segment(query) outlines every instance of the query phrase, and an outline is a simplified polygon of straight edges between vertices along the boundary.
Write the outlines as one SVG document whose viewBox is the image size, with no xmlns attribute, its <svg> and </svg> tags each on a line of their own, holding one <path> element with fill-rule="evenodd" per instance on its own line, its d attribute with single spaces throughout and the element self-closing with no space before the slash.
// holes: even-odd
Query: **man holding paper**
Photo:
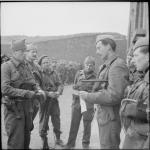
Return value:
<svg viewBox="0 0 150 150">
<path fill-rule="evenodd" d="M 86 101 L 84 102 L 89 102 L 94 104 L 98 104 L 97 107 L 97 120 L 99 128 L 100 145 L 101 149 L 119 149 L 120 140 L 120 136 L 121 126 L 119 112 L 121 101 L 124 95 L 124 91 L 128 84 L 128 80 L 129 76 L 128 73 L 128 69 L 125 63 L 122 59 L 117 56 L 116 49 L 116 43 L 113 37 L 108 35 L 103 36 L 99 35 L 96 40 L 96 44 L 97 54 L 99 54 L 104 63 L 101 66 L 98 75 L 99 80 L 106 80 L 109 82 L 106 84 L 98 83 L 98 82 L 95 84 L 100 84 L 96 87 L 94 86 L 96 90 L 93 90 L 97 92 L 92 93 L 84 92 L 86 91 L 81 91 L 79 95 Z"/>
<path fill-rule="evenodd" d="M 80 98 L 78 92 L 81 91 L 91 92 L 93 87 L 94 82 L 82 82 L 82 80 L 87 80 L 94 79 L 96 78 L 95 69 L 95 61 L 93 57 L 89 56 L 85 58 L 84 65 L 84 69 L 77 72 L 77 75 L 76 73 L 73 89 L 74 91 L 73 96 L 72 111 L 72 115 L 70 129 L 68 141 L 66 147 L 66 149 L 69 149 L 75 147 L 75 143 L 81 119 L 83 115 L 83 119 L 84 130 L 83 134 L 82 143 L 83 148 L 89 149 L 87 148 L 89 148 L 91 132 L 91 123 L 93 119 L 94 113 L 94 104 L 93 104 L 86 102 Z"/>
</svg>

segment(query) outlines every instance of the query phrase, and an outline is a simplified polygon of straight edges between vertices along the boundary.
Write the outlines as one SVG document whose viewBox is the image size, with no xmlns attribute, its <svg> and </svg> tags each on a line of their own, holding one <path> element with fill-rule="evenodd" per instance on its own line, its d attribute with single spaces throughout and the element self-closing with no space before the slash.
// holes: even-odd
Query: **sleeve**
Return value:
<svg viewBox="0 0 150 150">
<path fill-rule="evenodd" d="M 77 84 L 79 76 L 79 72 L 78 70 L 75 76 L 73 88 L 74 90 L 78 90 L 79 88 Z"/>
<path fill-rule="evenodd" d="M 146 88 L 143 94 L 144 102 L 146 105 L 146 109 L 147 117 L 148 123 L 150 120 L 150 108 L 149 104 L 150 106 L 149 101 L 149 83 L 148 83 Z"/>
<path fill-rule="evenodd" d="M 34 92 L 28 90 L 18 89 L 20 88 L 15 88 L 11 86 L 11 70 L 12 72 L 11 68 L 8 63 L 6 63 L 2 65 L 1 72 L 2 70 L 1 75 L 1 84 L 2 94 L 7 96 L 14 97 L 19 97 L 30 98 L 32 97 Z"/>
<path fill-rule="evenodd" d="M 124 95 L 125 88 L 126 88 L 128 84 L 129 74 L 127 66 L 123 63 L 117 64 L 117 63 L 110 67 L 108 78 L 108 84 L 109 82 L 107 89 L 104 89 L 100 91 L 93 93 L 88 93 L 86 99 L 84 99 L 88 102 L 96 104 L 111 106 L 115 105 L 120 104 L 122 99 Z"/>
<path fill-rule="evenodd" d="M 57 91 L 61 94 L 60 95 L 63 93 L 64 87 L 58 74 L 55 72 L 55 76 L 56 86 L 58 87 Z"/>
</svg>

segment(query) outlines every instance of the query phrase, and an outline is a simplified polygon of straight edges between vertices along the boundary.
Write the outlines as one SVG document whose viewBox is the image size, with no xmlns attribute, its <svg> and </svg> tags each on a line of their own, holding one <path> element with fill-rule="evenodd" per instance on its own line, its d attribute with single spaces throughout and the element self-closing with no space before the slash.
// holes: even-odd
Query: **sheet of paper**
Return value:
<svg viewBox="0 0 150 150">
<path fill-rule="evenodd" d="M 73 90 L 73 94 L 78 95 L 80 98 L 80 100 L 81 112 L 82 113 L 86 111 L 87 111 L 86 104 L 84 100 L 85 99 L 82 99 L 79 94 L 79 91 L 75 90 Z"/>
<path fill-rule="evenodd" d="M 85 112 L 86 110 L 87 112 L 86 104 L 84 100 L 84 98 L 83 100 L 80 96 L 80 101 L 81 109 L 81 113 Z"/>
</svg>

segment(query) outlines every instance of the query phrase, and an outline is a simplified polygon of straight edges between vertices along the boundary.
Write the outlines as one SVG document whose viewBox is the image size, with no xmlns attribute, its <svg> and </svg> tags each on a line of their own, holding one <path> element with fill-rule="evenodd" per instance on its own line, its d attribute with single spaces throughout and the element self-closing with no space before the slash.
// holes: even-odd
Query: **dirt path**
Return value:
<svg viewBox="0 0 150 150">
<path fill-rule="evenodd" d="M 66 86 L 63 94 L 59 99 L 60 108 L 61 114 L 61 131 L 63 132 L 61 136 L 61 137 L 65 144 L 66 143 L 69 135 L 70 124 L 71 118 L 71 112 L 72 94 L 72 90 L 71 86 Z M 35 127 L 33 131 L 32 130 L 31 139 L 30 148 L 35 149 L 39 149 L 41 146 L 41 142 L 38 131 L 38 113 L 34 121 L 34 125 Z M 100 148 L 99 141 L 98 128 L 97 123 L 95 117 L 92 123 L 91 141 L 90 147 L 93 149 L 98 149 Z M 3 106 L 2 109 L 1 121 L 2 123 L 1 128 L 2 144 L 2 148 L 6 149 L 7 148 L 6 144 L 7 140 L 7 138 L 4 127 L 3 118 Z M 82 148 L 82 139 L 83 127 L 83 123 L 81 119 L 81 122 L 77 138 L 76 143 L 76 148 Z M 49 121 L 50 128 L 48 136 L 49 146 L 54 146 L 54 138 L 53 129 L 51 123 L 51 121 Z M 59 147 L 55 147 L 58 148 L 59 150 Z"/>
</svg>

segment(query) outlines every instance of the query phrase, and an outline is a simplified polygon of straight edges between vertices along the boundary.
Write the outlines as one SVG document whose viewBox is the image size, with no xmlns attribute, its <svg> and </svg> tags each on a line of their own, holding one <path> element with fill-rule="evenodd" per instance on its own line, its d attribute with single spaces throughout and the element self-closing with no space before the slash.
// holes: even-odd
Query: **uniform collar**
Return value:
<svg viewBox="0 0 150 150">
<path fill-rule="evenodd" d="M 14 65 L 17 67 L 22 64 L 25 64 L 25 62 L 21 62 L 14 58 L 14 57 L 10 60 L 14 63 Z"/>
<path fill-rule="evenodd" d="M 115 54 L 113 54 L 109 59 L 104 62 L 104 65 L 109 66 L 113 60 L 114 61 L 118 56 Z"/>
<path fill-rule="evenodd" d="M 148 69 L 144 77 L 144 82 L 145 80 L 148 84 L 149 82 L 149 69 Z"/>
<path fill-rule="evenodd" d="M 45 71 L 42 67 L 42 72 L 47 74 L 51 74 L 55 72 L 54 71 L 46 70 Z"/>
</svg>

